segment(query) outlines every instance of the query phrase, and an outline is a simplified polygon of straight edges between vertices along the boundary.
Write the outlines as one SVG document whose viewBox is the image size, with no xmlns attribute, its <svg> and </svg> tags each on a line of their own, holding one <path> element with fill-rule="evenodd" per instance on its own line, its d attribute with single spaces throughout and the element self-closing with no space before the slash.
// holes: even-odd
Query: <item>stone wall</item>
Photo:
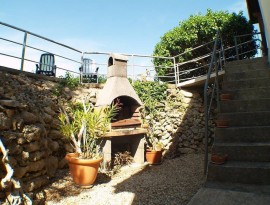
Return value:
<svg viewBox="0 0 270 205">
<path fill-rule="evenodd" d="M 97 91 L 93 88 L 81 87 L 72 92 L 69 88 L 63 88 L 61 96 L 56 96 L 55 93 L 58 83 L 43 77 L 38 78 L 34 78 L 24 75 L 15 75 L 4 72 L 0 72 L 0 137 L 6 147 L 9 151 L 9 157 L 11 164 L 15 171 L 13 176 L 22 182 L 23 188 L 25 192 L 31 192 L 36 189 L 47 183 L 50 177 L 53 177 L 57 169 L 65 166 L 64 156 L 67 151 L 72 152 L 72 148 L 67 140 L 60 134 L 58 126 L 59 122 L 58 119 L 59 101 L 77 101 L 83 97 L 90 99 L 94 99 Z M 6 175 L 5 170 L 0 162 L 0 179 Z M 0 151 L 0 159 L 2 159 L 2 154 Z"/>
<path fill-rule="evenodd" d="M 167 99 L 165 102 L 161 102 L 159 106 L 157 106 L 158 113 L 153 116 L 155 117 L 145 116 L 151 126 L 154 134 L 164 145 L 165 151 L 164 153 L 166 158 L 172 158 L 180 155 L 181 154 L 192 153 L 204 150 L 204 135 L 205 131 L 204 110 L 202 98 L 198 92 L 194 91 L 192 93 L 182 90 L 172 88 L 167 90 Z M 210 134 L 213 135 L 214 126 L 213 121 L 210 120 Z"/>
</svg>

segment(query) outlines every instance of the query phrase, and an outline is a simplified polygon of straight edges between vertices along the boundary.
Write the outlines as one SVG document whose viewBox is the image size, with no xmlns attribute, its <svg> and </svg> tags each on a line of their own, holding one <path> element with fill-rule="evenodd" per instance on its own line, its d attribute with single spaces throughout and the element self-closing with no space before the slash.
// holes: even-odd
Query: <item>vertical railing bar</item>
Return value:
<svg viewBox="0 0 270 205">
<path fill-rule="evenodd" d="M 239 60 L 238 46 L 237 43 L 237 38 L 235 35 L 234 38 L 235 48 L 237 60 Z"/>
<path fill-rule="evenodd" d="M 204 168 L 204 172 L 205 176 L 207 172 L 208 158 L 208 116 L 208 106 L 207 93 L 208 85 L 211 73 L 211 71 L 213 64 L 214 59 L 214 55 L 216 55 L 217 41 L 217 40 L 219 36 L 219 30 L 218 30 L 216 35 L 216 39 L 214 45 L 213 51 L 210 64 L 209 67 L 205 84 L 204 89 L 204 110 L 205 116 L 205 153 Z"/>
<path fill-rule="evenodd" d="M 175 75 L 175 81 L 176 87 L 178 84 L 177 75 L 177 71 L 175 57 L 173 57 L 173 58 L 174 69 Z"/>
<path fill-rule="evenodd" d="M 24 64 L 25 54 L 26 45 L 27 39 L 27 31 L 26 33 L 25 31 L 23 44 L 22 51 L 21 66 L 21 71 L 23 71 Z"/>
</svg>

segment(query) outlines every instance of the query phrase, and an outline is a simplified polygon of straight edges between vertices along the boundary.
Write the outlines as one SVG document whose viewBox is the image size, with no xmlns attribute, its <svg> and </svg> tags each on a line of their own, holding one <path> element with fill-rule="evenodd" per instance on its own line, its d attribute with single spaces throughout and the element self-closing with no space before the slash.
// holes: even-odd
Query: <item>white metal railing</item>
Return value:
<svg viewBox="0 0 270 205">
<path fill-rule="evenodd" d="M 76 64 L 77 64 L 76 68 L 70 69 L 64 68 L 66 67 L 57 66 L 57 70 L 59 69 L 65 71 L 73 73 L 79 75 L 83 74 L 78 70 L 83 64 L 83 58 L 87 55 L 103 55 L 108 57 L 111 53 L 109 52 L 84 52 L 80 50 L 61 43 L 55 41 L 37 34 L 31 32 L 8 24 L 0 21 L 0 25 L 10 28 L 18 32 L 21 32 L 24 36 L 23 41 L 21 42 L 15 41 L 2 36 L 0 36 L 0 41 L 4 41 L 16 45 L 21 46 L 21 56 L 16 55 L 9 53 L 4 52 L 0 52 L 0 55 L 3 56 L 20 60 L 20 70 L 24 72 L 24 63 L 25 61 L 33 63 L 39 63 L 39 59 L 27 58 L 25 56 L 27 49 L 32 49 L 36 51 L 44 53 L 47 52 L 52 54 L 60 58 Z M 134 70 L 141 72 L 143 77 L 149 78 L 153 80 L 154 78 L 158 78 L 162 77 L 166 78 L 169 76 L 156 76 L 154 72 L 155 68 L 151 60 L 155 58 L 165 59 L 169 59 L 174 61 L 174 57 L 167 57 L 146 55 L 132 54 L 122 54 L 131 58 L 131 62 L 129 62 L 128 67 L 132 72 L 128 75 L 134 80 L 140 75 Z M 32 36 L 45 41 L 52 43 L 61 47 L 61 56 L 59 53 L 51 51 L 51 48 L 47 49 L 42 49 L 38 46 L 32 46 L 28 44 L 28 40 L 30 36 Z M 104 72 L 99 74 L 101 76 L 105 76 L 107 64 L 107 58 L 100 61 L 96 60 L 95 64 L 98 66 L 104 66 Z M 76 54 L 80 54 L 76 58 L 72 57 L 68 57 L 62 54 L 62 48 L 68 49 Z M 147 58 L 149 62 L 148 64 L 142 64 L 139 60 L 135 61 L 135 58 Z M 175 83 L 174 79 L 171 83 Z M 170 67 L 174 70 L 174 67 Z M 147 76 L 147 71 L 149 72 Z"/>
<path fill-rule="evenodd" d="M 161 78 L 166 79 L 167 82 L 176 84 L 177 85 L 181 82 L 196 78 L 199 76 L 207 74 L 207 67 L 209 66 L 212 54 L 212 48 L 214 44 L 214 40 L 188 50 L 175 56 L 170 57 L 146 55 L 121 53 L 126 56 L 127 56 L 131 59 L 128 63 L 128 76 L 134 80 L 141 78 L 148 78 L 152 80 Z M 10 28 L 16 31 L 20 32 L 24 35 L 23 42 L 19 42 L 0 36 L 0 41 L 4 41 L 16 45 L 21 46 L 21 56 L 11 54 L 4 52 L 0 52 L 0 55 L 20 60 L 20 70 L 24 71 L 24 62 L 38 63 L 39 59 L 26 58 L 25 55 L 27 49 L 31 49 L 42 53 L 47 52 L 54 54 L 57 57 L 67 61 L 67 64 L 75 63 L 72 69 L 69 69 L 64 66 L 57 66 L 58 69 L 78 75 L 83 75 L 79 71 L 79 67 L 81 67 L 83 63 L 83 59 L 86 55 L 90 55 L 95 61 L 96 66 L 99 66 L 103 68 L 103 72 L 98 73 L 103 76 L 106 74 L 107 64 L 107 59 L 111 52 L 84 52 L 80 50 L 28 31 L 2 22 L 0 22 L 0 25 Z M 49 42 L 73 52 L 78 56 L 72 55 L 72 57 L 64 56 L 62 50 L 58 53 L 56 52 L 52 52 L 51 49 L 42 49 L 37 46 L 32 46 L 27 43 L 30 36 Z M 255 50 L 241 52 L 240 48 L 246 44 L 256 41 L 261 42 L 259 38 L 255 38 L 250 41 L 238 43 L 239 41 L 234 46 L 224 49 L 224 52 L 230 52 L 231 48 L 237 50 L 236 55 L 225 58 L 225 54 L 223 52 L 223 59 L 226 61 L 239 59 L 239 56 L 244 55 Z M 209 52 L 197 57 L 182 62 L 181 59 L 183 56 L 193 52 L 197 52 L 199 48 L 210 51 Z M 152 61 L 156 58 L 164 60 L 171 61 L 172 66 L 155 66 Z M 157 76 L 155 73 L 155 69 L 163 68 L 171 70 L 173 71 L 165 76 Z M 235 40 L 249 35 L 255 35 L 253 34 L 245 34 L 247 35 L 236 36 Z M 107 58 L 100 58 L 96 56 L 104 56 Z M 260 49 L 261 45 L 258 45 L 256 49 Z M 148 60 L 141 60 L 146 59 Z"/>
</svg>

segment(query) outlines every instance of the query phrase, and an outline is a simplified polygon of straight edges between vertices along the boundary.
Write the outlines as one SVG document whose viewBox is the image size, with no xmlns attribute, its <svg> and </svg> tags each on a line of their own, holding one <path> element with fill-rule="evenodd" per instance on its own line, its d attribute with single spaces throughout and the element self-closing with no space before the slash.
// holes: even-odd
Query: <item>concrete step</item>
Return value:
<svg viewBox="0 0 270 205">
<path fill-rule="evenodd" d="M 219 189 L 235 191 L 250 193 L 261 194 L 269 195 L 270 197 L 270 184 L 268 185 L 257 185 L 244 183 L 246 184 L 240 183 L 222 182 L 212 182 L 214 181 L 209 182 L 207 181 L 204 185 L 204 187 L 209 188 L 215 189 Z"/>
<path fill-rule="evenodd" d="M 225 119 L 229 121 L 229 127 L 240 126 L 238 127 L 253 126 L 266 126 L 270 125 L 270 112 L 268 111 L 264 111 L 260 112 L 241 112 L 223 113 L 219 113 L 217 116 L 218 119 Z"/>
<path fill-rule="evenodd" d="M 236 100 L 244 100 L 257 99 L 261 99 L 270 98 L 270 91 L 269 87 L 263 87 L 265 88 L 256 89 L 258 88 L 245 89 L 239 90 L 235 90 L 233 94 L 233 98 Z"/>
<path fill-rule="evenodd" d="M 231 73 L 226 72 L 225 76 L 223 78 L 224 84 L 226 81 L 226 83 L 231 81 L 244 80 L 252 79 L 269 78 L 270 76 L 270 69 L 268 69 L 264 68 L 266 69 L 254 70 L 250 70 L 249 72 L 243 71 L 239 72 Z"/>
<path fill-rule="evenodd" d="M 267 67 L 269 65 L 268 62 L 267 57 L 259 57 L 261 58 L 249 59 L 237 61 L 232 61 L 225 64 L 225 70 L 231 72 L 237 72 L 241 71 L 252 70 L 256 69 L 261 66 L 263 67 Z"/>
<path fill-rule="evenodd" d="M 255 79 L 251 78 L 253 79 L 244 80 L 228 81 L 223 81 L 222 89 L 229 90 L 236 90 L 252 88 L 270 87 L 270 82 L 269 78 L 265 78 Z"/>
<path fill-rule="evenodd" d="M 253 142 L 261 143 L 265 142 L 270 143 L 270 126 L 259 126 L 255 127 L 237 127 L 219 128 L 215 128 L 215 143 L 242 143 L 240 142 L 247 143 L 255 143 Z"/>
<path fill-rule="evenodd" d="M 236 112 L 247 112 L 266 111 L 270 111 L 270 98 L 266 99 L 260 99 L 242 100 L 234 100 L 220 101 L 220 111 L 221 113 Z M 233 96 L 232 97 L 233 99 Z"/>
<path fill-rule="evenodd" d="M 194 195 L 188 204 L 189 205 L 269 205 L 270 197 L 269 195 L 258 193 L 235 191 L 230 190 L 226 189 L 214 188 L 209 188 L 203 187 Z"/>
<path fill-rule="evenodd" d="M 221 153 L 228 154 L 228 159 L 234 161 L 241 161 L 262 162 L 270 162 L 270 143 L 244 143 L 240 142 L 242 143 L 214 143 L 213 149 L 218 153 Z"/>
<path fill-rule="evenodd" d="M 217 165 L 210 162 L 208 168 L 208 173 L 207 180 L 210 181 L 226 182 L 239 183 L 245 183 L 265 185 L 270 185 L 270 162 L 257 162 L 235 161 L 229 161 L 222 165 Z"/>
</svg>

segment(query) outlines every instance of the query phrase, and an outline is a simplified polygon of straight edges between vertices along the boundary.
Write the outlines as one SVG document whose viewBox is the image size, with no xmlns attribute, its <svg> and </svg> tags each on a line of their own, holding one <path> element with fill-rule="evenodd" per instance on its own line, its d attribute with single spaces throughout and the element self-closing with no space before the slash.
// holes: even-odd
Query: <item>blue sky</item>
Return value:
<svg viewBox="0 0 270 205">
<path fill-rule="evenodd" d="M 155 45 L 163 34 L 174 27 L 178 25 L 179 21 L 187 19 L 192 14 L 205 13 L 208 8 L 215 10 L 227 10 L 231 12 L 237 12 L 243 10 L 246 15 L 246 7 L 245 0 L 164 0 L 66 0 L 46 0 L 42 1 L 32 0 L 0 0 L 0 21 L 13 25 L 54 40 L 71 46 L 83 51 L 115 52 L 124 53 L 146 54 L 151 55 Z M 0 26 L 0 37 L 4 37 L 9 36 L 11 39 L 22 42 L 23 35 Z M 13 46 L 4 43 L 0 40 L 0 52 L 4 49 L 13 51 Z M 33 45 L 41 45 L 47 48 L 52 46 L 34 39 L 29 39 L 29 43 L 33 42 Z M 16 55 L 21 55 L 21 49 L 18 49 Z M 27 55 L 31 55 L 31 51 L 28 51 Z"/>
</svg>

